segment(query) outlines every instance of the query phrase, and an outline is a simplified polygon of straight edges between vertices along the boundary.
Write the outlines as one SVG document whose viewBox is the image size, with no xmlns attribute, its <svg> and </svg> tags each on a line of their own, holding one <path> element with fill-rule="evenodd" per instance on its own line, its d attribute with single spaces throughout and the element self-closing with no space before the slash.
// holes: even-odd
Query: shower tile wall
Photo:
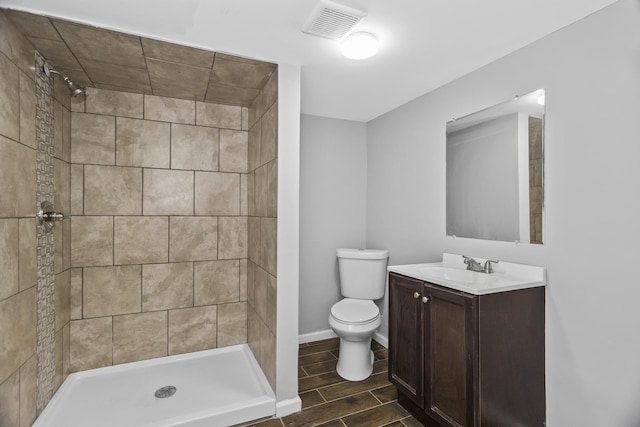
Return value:
<svg viewBox="0 0 640 427">
<path fill-rule="evenodd" d="M 248 108 L 89 88 L 85 101 L 74 100 L 71 105 L 71 247 L 70 370 L 75 371 L 163 356 L 232 345 L 247 342 L 247 296 L 248 170 Z"/>
<path fill-rule="evenodd" d="M 278 172 L 277 161 L 278 144 L 277 123 L 278 109 L 277 96 L 278 92 L 277 85 L 278 74 L 276 70 L 249 109 L 249 137 L 248 164 L 250 172 L 248 178 L 248 235 L 249 243 L 248 258 L 248 342 L 254 354 L 271 385 L 275 390 L 277 286 L 276 256 L 277 252 L 277 180 Z"/>
<path fill-rule="evenodd" d="M 36 165 L 35 114 L 36 93 L 34 70 L 35 52 L 26 40 L 22 38 L 8 21 L 4 13 L 0 11 L 0 248 L 0 426 L 30 426 L 36 416 L 36 377 L 37 373 L 36 340 L 36 234 L 35 211 Z"/>
</svg>

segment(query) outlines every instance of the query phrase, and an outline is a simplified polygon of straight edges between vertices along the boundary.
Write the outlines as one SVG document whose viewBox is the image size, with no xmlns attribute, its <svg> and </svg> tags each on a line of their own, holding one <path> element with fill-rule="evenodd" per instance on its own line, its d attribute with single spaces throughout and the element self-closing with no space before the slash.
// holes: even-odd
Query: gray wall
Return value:
<svg viewBox="0 0 640 427">
<path fill-rule="evenodd" d="M 622 0 L 609 7 L 368 123 L 367 245 L 389 248 L 391 252 L 390 265 L 439 260 L 443 251 L 538 265 L 547 267 L 546 328 L 547 425 L 553 427 L 576 426 L 637 426 L 640 421 L 640 373 L 638 327 L 640 320 L 640 286 L 637 278 L 640 235 L 640 167 L 640 126 L 636 125 L 640 116 L 640 3 L 636 0 Z M 529 245 L 445 237 L 445 122 L 537 88 L 546 88 L 545 157 L 545 245 Z"/>
<path fill-rule="evenodd" d="M 365 123 L 301 115 L 300 179 L 300 312 L 299 334 L 329 330 L 328 319 L 331 306 L 340 299 L 336 254 L 336 249 L 340 247 L 364 247 L 366 228 L 365 216 L 366 176 L 366 127 Z"/>
</svg>

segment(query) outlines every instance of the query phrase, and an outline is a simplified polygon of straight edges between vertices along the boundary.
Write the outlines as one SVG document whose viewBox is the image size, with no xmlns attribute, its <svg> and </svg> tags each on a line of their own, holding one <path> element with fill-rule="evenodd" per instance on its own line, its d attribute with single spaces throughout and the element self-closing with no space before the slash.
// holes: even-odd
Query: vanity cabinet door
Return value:
<svg viewBox="0 0 640 427">
<path fill-rule="evenodd" d="M 391 273 L 389 277 L 389 303 L 391 315 L 389 319 L 389 379 L 401 392 L 418 406 L 423 408 L 423 332 L 422 327 L 423 323 L 422 312 L 423 282 Z"/>
<path fill-rule="evenodd" d="M 444 426 L 469 427 L 475 425 L 475 402 L 477 378 L 477 309 L 477 297 L 425 283 L 423 292 L 429 299 L 423 308 L 424 327 L 425 383 L 424 409 L 427 414 Z"/>
</svg>

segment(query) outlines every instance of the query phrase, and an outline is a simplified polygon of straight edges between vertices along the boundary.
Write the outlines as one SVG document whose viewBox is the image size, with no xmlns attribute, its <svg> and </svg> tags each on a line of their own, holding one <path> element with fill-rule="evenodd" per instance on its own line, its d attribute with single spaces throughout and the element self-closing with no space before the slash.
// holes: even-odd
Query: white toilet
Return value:
<svg viewBox="0 0 640 427">
<path fill-rule="evenodd" d="M 342 378 L 352 381 L 360 381 L 369 377 L 373 369 L 373 354 L 371 350 L 371 337 L 381 323 L 381 316 L 378 308 L 374 301 L 384 296 L 387 272 L 386 270 L 389 251 L 385 250 L 357 249 L 337 249 L 341 294 L 346 297 L 332 306 L 329 318 L 329 323 L 332 329 L 340 338 L 340 348 L 337 372 Z"/>
</svg>

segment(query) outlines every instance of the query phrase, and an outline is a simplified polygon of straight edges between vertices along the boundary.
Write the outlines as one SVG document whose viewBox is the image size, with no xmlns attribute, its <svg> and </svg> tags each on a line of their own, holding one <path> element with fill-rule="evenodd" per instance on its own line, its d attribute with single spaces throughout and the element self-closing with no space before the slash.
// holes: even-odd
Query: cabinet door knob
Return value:
<svg viewBox="0 0 640 427">
<path fill-rule="evenodd" d="M 418 292 L 416 292 L 413 294 L 414 298 L 414 299 L 418 299 L 420 297 L 420 293 Z"/>
<path fill-rule="evenodd" d="M 422 302 L 425 303 L 427 303 L 429 300 L 429 298 L 425 296 L 425 297 L 422 298 Z"/>
</svg>

